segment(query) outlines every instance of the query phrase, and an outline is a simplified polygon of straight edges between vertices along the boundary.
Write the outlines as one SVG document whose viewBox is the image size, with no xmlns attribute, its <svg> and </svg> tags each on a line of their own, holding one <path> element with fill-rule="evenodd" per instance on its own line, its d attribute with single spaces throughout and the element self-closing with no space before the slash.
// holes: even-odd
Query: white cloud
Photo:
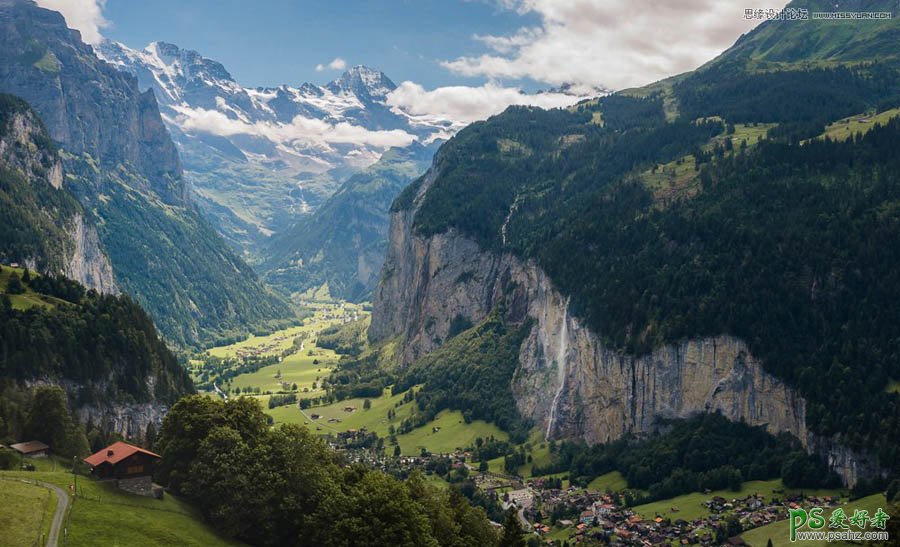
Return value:
<svg viewBox="0 0 900 547">
<path fill-rule="evenodd" d="M 436 120 L 450 120 L 457 123 L 469 123 L 487 118 L 502 111 L 510 105 L 528 105 L 549 108 L 568 106 L 584 98 L 562 93 L 547 93 L 527 94 L 516 88 L 503 87 L 491 82 L 479 87 L 461 86 L 440 87 L 430 91 L 415 82 L 405 81 L 387 96 L 387 104 L 412 116 L 420 116 Z"/>
<path fill-rule="evenodd" d="M 746 0 L 682 0 L 670 2 L 658 2 L 654 0 L 496 0 L 501 8 L 540 15 L 541 26 L 522 28 L 509 36 L 477 36 L 473 37 L 488 46 L 492 52 L 479 56 L 461 57 L 441 64 L 460 75 L 515 79 L 528 78 L 556 85 L 567 83 L 601 86 L 617 89 L 644 84 L 698 67 L 731 45 L 741 34 L 753 28 L 760 21 L 743 19 Z"/>
<path fill-rule="evenodd" d="M 320 73 L 326 69 L 335 70 L 341 71 L 346 69 L 347 64 L 345 60 L 339 57 L 337 57 L 330 62 L 326 65 L 321 63 L 316 65 L 315 70 Z"/>
<path fill-rule="evenodd" d="M 103 16 L 103 10 L 107 0 L 37 0 L 37 4 L 42 7 L 60 12 L 64 17 L 68 26 L 79 31 L 84 42 L 90 44 L 97 44 L 102 40 L 101 29 L 107 27 L 109 23 Z"/>
<path fill-rule="evenodd" d="M 263 137 L 273 142 L 287 144 L 313 145 L 328 148 L 332 144 L 348 144 L 386 149 L 395 146 L 408 146 L 416 137 L 402 130 L 374 131 L 344 122 L 333 124 L 321 120 L 296 116 L 290 124 L 263 122 L 250 123 L 230 118 L 222 112 L 200 108 L 194 109 L 181 106 L 175 107 L 179 114 L 176 123 L 186 132 L 203 132 L 226 137 L 242 134 Z"/>
</svg>

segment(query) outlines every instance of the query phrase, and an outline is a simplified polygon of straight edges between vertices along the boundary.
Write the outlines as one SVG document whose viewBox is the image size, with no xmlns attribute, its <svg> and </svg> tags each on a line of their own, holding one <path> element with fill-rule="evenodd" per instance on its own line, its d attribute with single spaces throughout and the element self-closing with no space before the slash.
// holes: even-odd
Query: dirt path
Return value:
<svg viewBox="0 0 900 547">
<path fill-rule="evenodd" d="M 39 481 L 34 482 L 53 490 L 57 496 L 57 507 L 48 536 L 47 547 L 57 547 L 59 544 L 59 538 L 60 532 L 69 502 L 69 494 L 62 488 L 52 484 Z"/>
</svg>

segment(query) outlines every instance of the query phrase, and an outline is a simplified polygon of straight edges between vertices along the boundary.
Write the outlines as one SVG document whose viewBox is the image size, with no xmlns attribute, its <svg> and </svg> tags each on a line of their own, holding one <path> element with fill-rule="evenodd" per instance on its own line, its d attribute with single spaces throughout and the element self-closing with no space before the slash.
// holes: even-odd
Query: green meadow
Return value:
<svg viewBox="0 0 900 547">
<path fill-rule="evenodd" d="M 780 478 L 766 481 L 751 481 L 743 483 L 739 491 L 721 490 L 708 493 L 698 492 L 691 493 L 634 507 L 633 511 L 646 519 L 651 519 L 658 515 L 674 519 L 683 519 L 688 521 L 710 515 L 708 508 L 702 503 L 716 496 L 728 499 L 744 498 L 752 494 L 761 494 L 767 498 L 776 497 L 782 498 L 786 495 L 797 493 L 816 496 L 839 496 L 846 497 L 846 493 L 839 490 L 806 490 L 785 488 Z"/>
<path fill-rule="evenodd" d="M 77 476 L 78 497 L 73 503 L 70 495 L 70 510 L 64 523 L 68 531 L 67 546 L 123 545 L 160 546 L 176 545 L 193 546 L 242 545 L 237 542 L 218 536 L 215 531 L 204 523 L 198 513 L 186 503 L 167 493 L 162 500 L 138 496 L 118 490 L 111 483 L 102 483 L 85 476 Z M 37 536 L 42 512 L 46 506 L 47 489 L 6 480 L 12 478 L 32 479 L 54 484 L 68 491 L 75 481 L 63 462 L 50 458 L 43 460 L 33 460 L 39 470 L 33 472 L 21 471 L 0 471 L 0 496 L 4 501 L 0 506 L 0 529 L 4 530 L 3 544 L 16 545 L 32 545 Z M 5 503 L 9 499 L 23 500 L 29 509 L 15 512 L 17 535 L 28 539 L 23 544 L 7 540 L 6 531 L 13 530 L 5 525 L 10 508 L 18 509 L 20 505 Z M 55 499 L 45 519 L 47 529 L 55 509 Z M 28 494 L 22 487 L 32 490 Z"/>
<path fill-rule="evenodd" d="M 824 133 L 817 138 L 823 138 L 827 137 L 833 140 L 843 141 L 857 134 L 863 135 L 868 132 L 871 128 L 878 124 L 884 124 L 892 118 L 900 115 L 900 108 L 894 108 L 878 113 L 865 113 L 852 116 L 833 122 L 826 127 Z"/>
<path fill-rule="evenodd" d="M 277 423 L 295 423 L 302 424 L 323 434 L 365 429 L 382 437 L 389 437 L 391 424 L 396 428 L 412 414 L 414 402 L 402 403 L 404 394 L 391 395 L 387 388 L 382 396 L 370 399 L 370 409 L 364 408 L 366 398 L 349 399 L 328 405 L 314 407 L 301 411 L 296 404 L 267 410 Z M 478 420 L 466 424 L 460 411 L 442 411 L 430 422 L 405 434 L 396 436 L 403 455 L 418 455 L 423 448 L 433 453 L 445 453 L 472 446 L 477 437 L 486 438 L 492 436 L 505 441 L 509 436 L 493 424 Z M 395 412 L 394 418 L 389 420 L 387 414 L 392 408 Z M 319 419 L 313 420 L 311 415 L 318 415 Z"/>
<path fill-rule="evenodd" d="M 25 286 L 25 293 L 14 295 L 8 295 L 14 309 L 25 310 L 37 306 L 48 307 L 53 307 L 60 304 L 65 305 L 69 303 L 52 296 L 40 294 L 35 292 L 29 287 Z M 24 273 L 24 269 L 0 265 L 0 292 L 6 293 L 9 280 L 13 272 L 21 278 Z"/>
<path fill-rule="evenodd" d="M 57 500 L 55 493 L 49 489 L 42 486 L 27 483 L 5 476 L 0 476 L 0 492 L 4 501 L 0 506 L 0 530 L 3 530 L 3 543 L 12 546 L 29 546 L 38 543 L 45 543 L 56 508 Z"/>
</svg>

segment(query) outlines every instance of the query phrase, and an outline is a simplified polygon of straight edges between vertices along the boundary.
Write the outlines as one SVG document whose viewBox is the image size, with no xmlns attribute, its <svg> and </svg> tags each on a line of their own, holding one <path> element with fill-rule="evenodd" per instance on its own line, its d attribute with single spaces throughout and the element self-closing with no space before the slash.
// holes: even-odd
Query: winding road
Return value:
<svg viewBox="0 0 900 547">
<path fill-rule="evenodd" d="M 57 494 L 57 507 L 52 522 L 48 536 L 46 547 L 57 547 L 59 543 L 59 538 L 60 532 L 69 502 L 69 495 L 64 489 L 58 486 L 40 481 L 33 481 L 52 490 Z"/>
</svg>

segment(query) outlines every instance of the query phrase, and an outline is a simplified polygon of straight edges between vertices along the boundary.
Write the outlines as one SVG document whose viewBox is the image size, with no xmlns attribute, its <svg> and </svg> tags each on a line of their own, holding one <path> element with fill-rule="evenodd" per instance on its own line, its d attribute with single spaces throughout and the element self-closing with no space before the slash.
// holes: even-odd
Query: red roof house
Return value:
<svg viewBox="0 0 900 547">
<path fill-rule="evenodd" d="M 109 446 L 83 460 L 92 468 L 92 474 L 102 479 L 111 478 L 119 479 L 146 476 L 152 475 L 154 467 L 160 456 L 152 452 L 130 444 L 120 441 Z"/>
</svg>

